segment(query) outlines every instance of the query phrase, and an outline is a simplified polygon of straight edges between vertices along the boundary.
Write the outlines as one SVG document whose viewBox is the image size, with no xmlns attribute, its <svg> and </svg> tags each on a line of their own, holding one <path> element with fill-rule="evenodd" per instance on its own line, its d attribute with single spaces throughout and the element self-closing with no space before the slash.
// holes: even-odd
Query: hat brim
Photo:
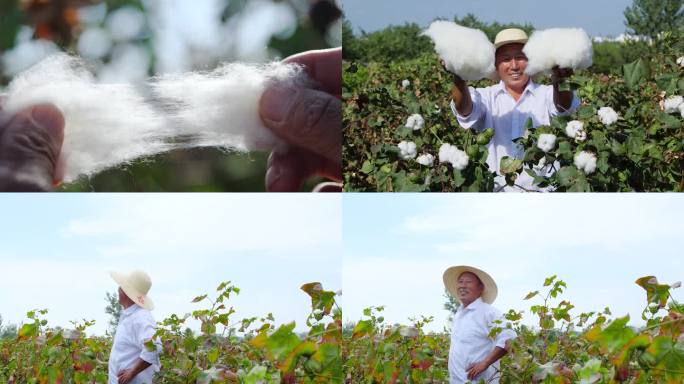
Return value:
<svg viewBox="0 0 684 384">
<path fill-rule="evenodd" d="M 443 275 L 443 280 L 446 288 L 453 297 L 458 298 L 458 279 L 461 274 L 465 272 L 469 272 L 475 274 L 480 280 L 483 283 L 484 287 L 481 297 L 484 302 L 491 304 L 494 302 L 498 294 L 498 288 L 493 278 L 485 272 L 477 268 L 469 266 L 452 266 L 445 271 Z"/>
<path fill-rule="evenodd" d="M 518 43 L 522 44 L 526 44 L 528 42 L 528 38 L 523 38 L 525 39 L 520 38 L 522 39 L 518 39 L 506 40 L 502 41 L 495 44 L 495 49 L 497 49 L 505 45 Z"/>
<path fill-rule="evenodd" d="M 131 285 L 126 276 L 122 273 L 114 271 L 110 271 L 109 274 L 113 279 L 130 299 L 136 304 L 141 307 L 148 310 L 154 310 L 154 304 L 151 298 L 141 292 L 139 292 Z"/>
</svg>

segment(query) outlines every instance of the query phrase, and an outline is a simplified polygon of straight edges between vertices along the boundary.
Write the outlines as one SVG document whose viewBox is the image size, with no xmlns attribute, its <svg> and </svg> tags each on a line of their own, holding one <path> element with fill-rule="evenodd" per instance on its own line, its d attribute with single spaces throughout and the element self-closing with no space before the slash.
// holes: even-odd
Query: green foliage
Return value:
<svg viewBox="0 0 684 384">
<path fill-rule="evenodd" d="M 502 358 L 499 374 L 501 384 L 554 383 L 669 383 L 681 383 L 684 378 L 684 341 L 681 336 L 684 331 L 684 308 L 671 298 L 669 285 L 659 284 L 651 275 L 640 279 L 636 282 L 647 290 L 647 326 L 639 329 L 628 326 L 629 316 L 610 319 L 611 314 L 608 308 L 600 312 L 573 314 L 574 306 L 562 296 L 567 284 L 553 275 L 544 281 L 543 288 L 529 293 L 523 300 L 536 300 L 529 309 L 538 326 L 530 327 L 522 324 L 523 313 L 510 309 L 490 333 L 491 338 L 504 328 L 513 328 L 518 335 L 512 341 L 507 355 Z M 424 333 L 423 328 L 432 318 L 423 318 L 409 326 L 388 326 L 380 315 L 385 307 L 371 307 L 364 310 L 363 318 L 356 323 L 353 335 L 346 335 L 344 344 L 347 372 L 351 382 L 378 383 L 446 383 L 449 345 L 449 335 L 445 333 Z M 662 292 L 668 302 L 662 306 L 652 307 L 653 284 Z"/>
<path fill-rule="evenodd" d="M 113 334 L 116 329 L 121 315 L 122 307 L 118 299 L 118 293 L 112 293 L 106 292 L 105 300 L 107 304 L 105 308 L 105 313 L 111 316 L 109 323 L 110 332 Z"/>
<path fill-rule="evenodd" d="M 174 314 L 159 322 L 156 335 L 162 343 L 161 364 L 163 368 L 155 377 L 155 382 L 168 383 L 284 383 L 342 383 L 341 340 L 341 310 L 335 302 L 335 292 L 324 291 L 320 283 L 305 284 L 302 288 L 312 299 L 311 312 L 307 320 L 308 331 L 303 334 L 294 333 L 295 322 L 277 326 L 272 315 L 233 320 L 234 308 L 229 305 L 231 298 L 241 291 L 228 281 L 217 286 L 216 296 L 202 295 L 191 301 L 206 306 L 182 317 Z M 85 337 L 85 331 L 95 322 L 74 323 L 75 330 L 51 329 L 44 317 L 48 310 L 27 312 L 28 322 L 22 325 L 16 338 L 0 340 L 0 382 L 13 384 L 26 383 L 107 383 L 107 362 L 112 340 L 111 336 L 101 337 Z M 192 331 L 185 326 L 188 320 L 198 321 L 201 325 L 199 334 Z M 155 344 L 151 340 L 145 346 L 154 350 Z"/>
<path fill-rule="evenodd" d="M 647 36 L 653 39 L 657 39 L 660 33 L 668 31 L 680 31 L 684 26 L 684 0 L 634 0 L 633 5 L 625 9 L 624 14 L 626 20 L 625 24 L 634 35 Z"/>
</svg>

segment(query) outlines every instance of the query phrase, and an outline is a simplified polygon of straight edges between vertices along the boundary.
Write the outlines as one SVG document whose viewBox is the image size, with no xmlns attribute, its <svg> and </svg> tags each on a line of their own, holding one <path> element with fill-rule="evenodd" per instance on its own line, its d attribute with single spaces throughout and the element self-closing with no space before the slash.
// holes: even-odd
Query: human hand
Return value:
<svg viewBox="0 0 684 384">
<path fill-rule="evenodd" d="M 457 86 L 460 89 L 465 89 L 466 87 L 466 82 L 458 75 L 454 73 L 453 73 L 447 69 L 446 62 L 442 59 L 440 59 L 440 64 L 443 70 L 451 77 L 453 84 Z"/>
<path fill-rule="evenodd" d="M 297 191 L 305 180 L 311 176 L 318 175 L 337 181 L 342 180 L 341 151 L 342 145 L 341 90 L 342 52 L 341 47 L 332 49 L 306 52 L 285 58 L 284 62 L 302 64 L 309 76 L 320 84 L 320 89 L 274 86 L 267 89 L 261 97 L 259 108 L 261 118 L 266 127 L 290 144 L 290 148 L 285 152 L 274 150 L 269 157 L 266 175 L 266 187 L 268 191 Z M 330 191 L 330 185 L 327 186 L 318 190 Z M 341 185 L 337 184 L 335 191 L 341 190 Z"/>
<path fill-rule="evenodd" d="M 554 66 L 552 69 L 552 83 L 556 84 L 560 82 L 564 79 L 569 77 L 573 75 L 574 73 L 573 69 L 569 68 L 559 68 L 559 66 Z"/>
<path fill-rule="evenodd" d="M 486 362 L 482 361 L 484 362 L 480 362 L 469 365 L 466 370 L 468 380 L 473 380 L 479 375 L 486 370 L 489 366 Z"/>
<path fill-rule="evenodd" d="M 61 181 L 63 168 L 59 159 L 64 135 L 64 119 L 60 111 L 51 104 L 40 104 L 25 109 L 13 115 L 8 115 L 0 109 L 0 191 L 50 191 Z"/>
<path fill-rule="evenodd" d="M 118 377 L 117 375 L 118 380 L 118 384 L 126 384 L 130 382 L 135 378 L 136 374 L 133 369 L 127 369 L 119 372 Z"/>
</svg>

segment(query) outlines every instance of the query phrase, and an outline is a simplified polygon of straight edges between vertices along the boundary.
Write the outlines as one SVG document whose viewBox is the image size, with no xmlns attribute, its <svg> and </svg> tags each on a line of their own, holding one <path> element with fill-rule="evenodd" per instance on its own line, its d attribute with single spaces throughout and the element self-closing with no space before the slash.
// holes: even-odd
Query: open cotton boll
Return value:
<svg viewBox="0 0 684 384">
<path fill-rule="evenodd" d="M 681 66 L 680 67 L 684 68 L 684 56 L 677 58 L 676 61 L 677 64 Z"/>
<path fill-rule="evenodd" d="M 422 154 L 416 158 L 416 162 L 417 162 L 422 165 L 427 166 L 432 166 L 434 162 L 434 157 L 433 155 L 428 153 L 429 154 Z"/>
<path fill-rule="evenodd" d="M 680 104 L 681 105 L 684 101 L 684 97 L 680 96 L 673 96 L 664 100 L 664 102 L 663 106 L 666 113 L 674 113 L 679 111 Z"/>
<path fill-rule="evenodd" d="M 468 164 L 469 158 L 465 152 L 460 150 L 455 146 L 448 143 L 443 143 L 440 148 L 438 156 L 441 163 L 448 162 L 452 164 L 455 169 L 462 170 L 466 168 Z"/>
<path fill-rule="evenodd" d="M 8 87 L 3 109 L 4 120 L 25 108 L 40 103 L 52 103 L 60 109 L 65 119 L 64 142 L 61 155 L 65 164 L 64 181 L 68 183 L 83 175 L 88 175 L 147 156 L 174 149 L 204 146 L 218 146 L 233 150 L 247 151 L 256 149 L 267 150 L 284 144 L 262 124 L 258 112 L 258 101 L 265 87 L 272 82 L 305 84 L 307 81 L 300 66 L 281 64 L 251 66 L 243 64 L 226 65 L 212 72 L 187 74 L 155 79 L 152 83 L 152 98 L 146 98 L 131 84 L 99 84 L 80 59 L 64 54 L 57 54 L 50 57 L 14 78 Z"/>
<path fill-rule="evenodd" d="M 494 72 L 494 60 L 495 50 L 493 45 L 481 30 L 464 27 L 449 21 L 433 21 L 428 29 L 420 34 L 431 38 L 435 46 L 435 50 L 446 65 L 447 70 L 459 76 L 464 80 L 470 81 L 490 77 Z"/>
<path fill-rule="evenodd" d="M 408 79 L 404 79 L 403 81 L 402 79 L 402 88 L 406 88 L 410 86 L 411 83 L 410 82 Z"/>
<path fill-rule="evenodd" d="M 610 125 L 614 123 L 618 120 L 618 114 L 610 107 L 601 107 L 598 111 L 597 113 L 602 123 L 606 125 Z"/>
<path fill-rule="evenodd" d="M 593 51 L 591 39 L 583 29 L 577 28 L 554 28 L 545 30 L 533 32 L 523 49 L 523 51 L 529 60 L 525 72 L 529 75 L 535 75 L 541 72 L 549 73 L 554 66 L 559 66 L 560 68 L 585 69 L 592 65 L 592 57 Z"/>
<path fill-rule="evenodd" d="M 406 128 L 410 128 L 414 130 L 419 130 L 423 128 L 424 124 L 424 118 L 419 114 L 411 114 L 407 119 L 405 126 Z"/>
<path fill-rule="evenodd" d="M 581 170 L 586 174 L 590 174 L 594 172 L 596 168 L 596 164 L 597 160 L 596 155 L 590 152 L 582 151 L 575 154 L 574 159 L 574 163 L 577 168 Z"/>
<path fill-rule="evenodd" d="M 415 143 L 413 142 L 401 141 L 398 145 L 398 147 L 400 151 L 400 157 L 405 160 L 412 159 L 416 157 L 417 153 L 417 148 Z"/>
<path fill-rule="evenodd" d="M 552 150 L 555 146 L 556 141 L 557 137 L 555 135 L 551 134 L 540 134 L 539 139 L 538 137 L 537 147 L 543 151 L 544 152 L 548 152 Z"/>
</svg>

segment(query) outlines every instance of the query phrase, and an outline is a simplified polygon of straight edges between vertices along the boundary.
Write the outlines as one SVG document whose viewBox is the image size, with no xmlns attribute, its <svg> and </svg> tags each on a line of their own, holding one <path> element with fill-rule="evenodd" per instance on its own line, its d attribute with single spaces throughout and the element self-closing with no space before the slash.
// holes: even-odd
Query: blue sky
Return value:
<svg viewBox="0 0 684 384">
<path fill-rule="evenodd" d="M 320 281 L 324 288 L 337 291 L 341 288 L 341 197 L 332 195 L 288 194 L 106 194 L 94 195 L 72 194 L 4 195 L 0 205 L 4 220 L 0 224 L 3 242 L 0 252 L 0 313 L 6 322 L 20 323 L 29 309 L 48 308 L 50 325 L 70 326 L 70 320 L 95 319 L 94 333 L 104 333 L 108 319 L 104 312 L 106 292 L 114 292 L 117 288 L 107 271 L 140 268 L 151 274 L 153 285 L 150 295 L 157 307 L 153 313 L 159 321 L 172 313 L 183 314 L 199 308 L 191 300 L 202 293 L 213 293 L 220 282 L 228 279 L 243 290 L 231 304 L 238 311 L 233 320 L 273 313 L 278 322 L 296 321 L 303 326 L 311 300 L 298 288 L 305 282 Z"/>
<path fill-rule="evenodd" d="M 681 214 L 684 210 L 684 196 L 673 194 L 568 194 L 558 195 L 424 194 L 344 194 L 344 232 L 343 303 L 345 320 L 359 320 L 364 307 L 386 305 L 385 317 L 389 323 L 407 323 L 410 317 L 433 315 L 435 319 L 432 330 L 442 330 L 448 314 L 444 309 L 442 273 L 448 266 L 465 264 L 481 267 L 493 276 L 499 287 L 499 299 L 493 304 L 502 311 L 512 309 L 528 311 L 533 302 L 521 300 L 528 292 L 540 289 L 545 278 L 556 274 L 568 284 L 565 297 L 576 306 L 575 314 L 602 310 L 608 304 L 616 317 L 630 314 L 633 325 L 643 324 L 640 315 L 645 303 L 645 292 L 633 282 L 641 276 L 654 275 L 662 282 L 673 283 L 684 279 L 684 261 L 681 256 Z M 684 301 L 684 291 L 680 288 L 672 292 L 679 302 Z"/>
<path fill-rule="evenodd" d="M 586 0 L 562 1 L 520 0 L 516 1 L 500 0 L 459 0 L 455 1 L 435 0 L 343 0 L 342 3 L 345 14 L 355 28 L 360 28 L 368 32 L 374 31 L 390 25 L 402 25 L 407 22 L 413 22 L 425 27 L 430 21 L 440 17 L 451 19 L 456 15 L 460 17 L 472 13 L 482 20 L 488 22 L 513 22 L 522 23 L 529 22 L 537 28 L 543 29 L 553 27 L 582 27 L 592 36 L 616 36 L 625 32 L 623 10 L 632 4 L 632 0 L 614 0 L 606 1 Z"/>
</svg>

